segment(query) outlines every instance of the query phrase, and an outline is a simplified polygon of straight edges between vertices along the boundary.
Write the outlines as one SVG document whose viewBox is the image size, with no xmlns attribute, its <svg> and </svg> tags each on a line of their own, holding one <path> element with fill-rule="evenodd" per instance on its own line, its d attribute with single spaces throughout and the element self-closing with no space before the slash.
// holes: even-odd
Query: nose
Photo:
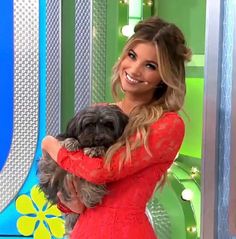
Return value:
<svg viewBox="0 0 236 239">
<path fill-rule="evenodd" d="M 142 68 L 141 64 L 137 61 L 135 62 L 133 62 L 131 66 L 129 74 L 130 72 L 131 76 L 136 77 L 137 77 L 141 76 L 142 72 Z"/>
<path fill-rule="evenodd" d="M 99 145 L 100 145 L 104 142 L 101 141 L 103 141 L 103 137 L 100 135 L 96 135 L 94 138 L 94 142 L 96 146 Z"/>
</svg>

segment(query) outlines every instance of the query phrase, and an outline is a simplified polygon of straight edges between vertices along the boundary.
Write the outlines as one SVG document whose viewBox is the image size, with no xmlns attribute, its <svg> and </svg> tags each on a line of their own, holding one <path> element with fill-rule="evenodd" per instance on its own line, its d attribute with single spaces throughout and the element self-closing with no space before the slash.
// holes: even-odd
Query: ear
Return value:
<svg viewBox="0 0 236 239">
<path fill-rule="evenodd" d="M 123 125 L 123 131 L 125 127 L 128 123 L 129 118 L 126 114 L 122 113 L 121 112 L 121 116 L 119 117 L 121 117 L 121 121 Z"/>
<path fill-rule="evenodd" d="M 121 111 L 121 110 L 118 106 L 114 105 L 110 105 L 108 106 L 112 108 L 117 115 L 118 119 L 119 119 L 117 123 L 119 124 L 119 127 L 117 127 L 118 129 L 118 135 L 121 135 L 123 132 L 125 127 L 128 123 L 129 117 Z"/>
<path fill-rule="evenodd" d="M 72 119 L 71 119 L 67 125 L 66 129 L 66 133 L 65 133 L 67 138 L 69 137 L 73 137 L 73 138 L 77 136 L 78 128 L 78 118 L 77 116 L 79 115 L 74 116 Z"/>
<path fill-rule="evenodd" d="M 121 136 L 123 132 L 125 127 L 128 123 L 128 118 L 129 120 L 128 116 L 121 112 L 116 112 L 118 113 L 119 123 L 118 121 L 119 127 L 117 127 L 119 137 L 120 136 Z"/>
</svg>

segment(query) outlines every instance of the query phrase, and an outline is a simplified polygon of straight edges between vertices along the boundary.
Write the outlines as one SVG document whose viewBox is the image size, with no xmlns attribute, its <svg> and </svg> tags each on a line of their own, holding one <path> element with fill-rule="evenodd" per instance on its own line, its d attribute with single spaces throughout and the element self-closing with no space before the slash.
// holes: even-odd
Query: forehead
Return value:
<svg viewBox="0 0 236 239">
<path fill-rule="evenodd" d="M 156 47 L 155 47 L 154 43 L 150 42 L 140 42 L 136 44 L 131 48 L 135 53 L 136 53 L 138 57 L 151 61 L 156 61 L 157 57 Z"/>
</svg>

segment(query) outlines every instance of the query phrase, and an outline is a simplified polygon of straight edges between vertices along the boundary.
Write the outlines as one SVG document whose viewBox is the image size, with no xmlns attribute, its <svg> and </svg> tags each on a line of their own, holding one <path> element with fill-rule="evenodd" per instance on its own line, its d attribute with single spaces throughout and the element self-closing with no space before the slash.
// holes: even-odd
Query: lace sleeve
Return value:
<svg viewBox="0 0 236 239">
<path fill-rule="evenodd" d="M 123 165 L 122 169 L 119 171 L 119 163 L 120 155 L 124 153 L 125 148 L 123 147 L 115 153 L 112 159 L 111 168 L 108 170 L 104 165 L 102 158 L 91 158 L 83 154 L 82 150 L 74 152 L 70 152 L 63 148 L 58 152 L 57 161 L 60 166 L 69 172 L 96 184 L 101 184 L 117 180 L 126 177 L 154 164 L 159 164 L 162 171 L 165 172 L 173 162 L 183 140 L 184 134 L 184 121 L 175 113 L 167 113 L 151 126 L 148 141 L 150 150 L 152 155 L 150 155 L 142 145 L 131 152 L 131 160 Z"/>
<path fill-rule="evenodd" d="M 72 213 L 76 213 L 74 212 L 67 207 L 62 203 L 60 201 L 56 204 L 57 206 L 57 207 L 61 212 L 69 214 Z"/>
</svg>

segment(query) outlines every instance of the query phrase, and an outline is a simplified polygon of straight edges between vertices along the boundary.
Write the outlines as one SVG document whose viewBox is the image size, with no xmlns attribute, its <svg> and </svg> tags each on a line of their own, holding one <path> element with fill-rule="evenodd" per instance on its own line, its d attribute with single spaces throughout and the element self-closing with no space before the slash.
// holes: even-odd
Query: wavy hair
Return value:
<svg viewBox="0 0 236 239">
<path fill-rule="evenodd" d="M 158 17 L 152 17 L 138 23 L 134 29 L 134 33 L 127 42 L 122 52 L 120 57 L 113 68 L 112 83 L 112 93 L 115 100 L 116 101 L 120 100 L 121 91 L 121 85 L 119 73 L 120 64 L 127 55 L 130 49 L 131 49 L 139 43 L 153 43 L 156 49 L 158 68 L 159 73 L 162 79 L 155 91 L 151 102 L 134 108 L 130 113 L 129 118 L 129 122 L 125 129 L 123 134 L 116 144 L 110 147 L 106 155 L 106 165 L 110 165 L 112 156 L 120 147 L 125 146 L 126 151 L 120 162 L 120 169 L 124 162 L 131 159 L 131 151 L 143 144 L 149 154 L 151 155 L 147 142 L 149 131 L 149 126 L 160 118 L 164 112 L 177 112 L 182 109 L 186 92 L 185 75 L 185 62 L 190 60 L 191 56 L 191 50 L 186 46 L 186 42 L 183 34 L 179 28 L 174 24 L 167 22 Z M 135 135 L 135 139 L 130 140 L 132 135 Z"/>
</svg>

